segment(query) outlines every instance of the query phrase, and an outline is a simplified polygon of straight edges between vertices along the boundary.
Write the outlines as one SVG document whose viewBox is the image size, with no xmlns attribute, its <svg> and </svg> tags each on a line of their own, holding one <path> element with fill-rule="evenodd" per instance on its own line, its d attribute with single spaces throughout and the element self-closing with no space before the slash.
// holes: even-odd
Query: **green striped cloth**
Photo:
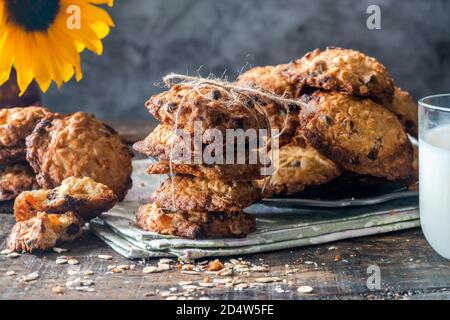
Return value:
<svg viewBox="0 0 450 320">
<path fill-rule="evenodd" d="M 154 188 L 159 184 L 159 176 L 147 176 L 144 171 L 149 161 L 135 161 L 133 178 L 134 186 L 125 202 L 119 204 L 107 213 L 90 222 L 90 229 L 101 239 L 121 255 L 131 259 L 146 259 L 154 257 L 180 257 L 184 259 L 197 259 L 207 257 L 239 255 L 258 253 L 338 241 L 338 240 L 391 232 L 420 226 L 417 197 L 413 197 L 395 200 L 384 204 L 362 207 L 349 207 L 336 209 L 326 208 L 280 208 L 258 204 L 252 207 L 248 211 L 257 217 L 257 231 L 243 239 L 220 239 L 192 240 L 160 235 L 142 230 L 135 223 L 135 215 L 141 202 L 146 201 Z"/>
</svg>

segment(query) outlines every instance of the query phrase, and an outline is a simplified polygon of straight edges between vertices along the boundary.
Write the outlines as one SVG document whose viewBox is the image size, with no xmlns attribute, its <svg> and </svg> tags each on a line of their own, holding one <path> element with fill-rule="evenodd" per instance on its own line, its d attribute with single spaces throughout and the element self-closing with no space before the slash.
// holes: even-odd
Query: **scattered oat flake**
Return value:
<svg viewBox="0 0 450 320">
<path fill-rule="evenodd" d="M 275 292 L 279 293 L 283 293 L 286 291 L 280 287 L 276 287 L 275 290 Z"/>
<path fill-rule="evenodd" d="M 152 292 L 148 292 L 144 293 L 144 295 L 145 297 L 154 296 L 156 295 L 156 292 L 150 291 Z"/>
<path fill-rule="evenodd" d="M 196 275 L 201 274 L 197 271 L 181 271 L 181 273 L 191 275 Z"/>
<path fill-rule="evenodd" d="M 16 275 L 16 272 L 14 271 L 7 271 L 6 274 L 8 276 L 12 276 Z"/>
<path fill-rule="evenodd" d="M 14 259 L 20 257 L 20 254 L 16 252 L 12 252 L 8 254 L 5 256 L 8 258 Z"/>
<path fill-rule="evenodd" d="M 57 265 L 61 265 L 66 264 L 68 263 L 68 259 L 64 258 L 57 258 L 55 262 Z"/>
<path fill-rule="evenodd" d="M 60 295 L 64 294 L 64 289 L 60 286 L 56 286 L 58 287 L 53 287 L 52 290 L 53 293 Z"/>
<path fill-rule="evenodd" d="M 218 273 L 219 276 L 231 276 L 233 273 L 233 269 L 225 268 L 221 270 Z"/>
<path fill-rule="evenodd" d="M 1 251 L 0 254 L 1 255 L 8 255 L 12 253 L 13 251 L 9 249 L 5 249 Z"/>
<path fill-rule="evenodd" d="M 338 248 L 336 246 L 332 246 L 327 249 L 330 251 L 337 250 Z"/>
<path fill-rule="evenodd" d="M 143 269 L 143 273 L 145 274 L 154 273 L 162 272 L 163 271 L 158 268 L 159 267 L 152 266 L 148 266 Z"/>
<path fill-rule="evenodd" d="M 158 265 L 158 269 L 161 273 L 163 271 L 167 271 L 171 269 L 170 265 L 168 264 L 160 264 Z"/>
<path fill-rule="evenodd" d="M 89 276 L 94 274 L 95 273 L 91 270 L 86 270 L 84 273 L 84 275 Z"/>
<path fill-rule="evenodd" d="M 219 284 L 224 284 L 232 282 L 232 279 L 230 278 L 221 278 L 217 279 L 213 279 L 213 282 Z"/>
<path fill-rule="evenodd" d="M 63 253 L 68 252 L 68 249 L 55 247 L 56 248 L 51 249 L 56 253 Z"/>
<path fill-rule="evenodd" d="M 250 271 L 255 272 L 268 272 L 271 270 L 268 267 L 264 266 L 254 266 L 250 268 Z"/>
<path fill-rule="evenodd" d="M 180 281 L 179 284 L 181 286 L 189 285 L 193 284 L 193 281 Z"/>
<path fill-rule="evenodd" d="M 36 273 L 32 273 L 28 275 L 22 277 L 23 280 L 27 282 L 33 281 L 38 279 L 39 278 L 39 274 L 35 272 Z"/>
<path fill-rule="evenodd" d="M 78 265 L 79 263 L 80 262 L 76 259 L 72 258 L 73 259 L 70 259 L 66 262 L 70 265 Z"/>
<path fill-rule="evenodd" d="M 242 283 L 240 284 L 236 284 L 238 285 L 234 286 L 234 290 L 242 290 L 247 288 L 250 286 L 246 283 Z"/>
<path fill-rule="evenodd" d="M 165 299 L 168 300 L 176 300 L 179 298 L 176 296 L 169 296 Z"/>
<path fill-rule="evenodd" d="M 80 282 L 81 286 L 86 286 L 88 287 L 94 285 L 94 282 L 91 280 L 81 280 Z"/>
<path fill-rule="evenodd" d="M 102 260 L 112 260 L 113 258 L 112 256 L 108 255 L 98 255 L 98 258 Z"/>
<path fill-rule="evenodd" d="M 159 260 L 159 264 L 170 264 L 174 263 L 174 260 L 172 259 L 167 258 L 163 258 Z"/>
<path fill-rule="evenodd" d="M 188 291 L 194 291 L 200 289 L 198 286 L 192 285 L 186 285 L 181 287 L 183 288 L 181 289 Z"/>
<path fill-rule="evenodd" d="M 94 288 L 81 286 L 82 287 L 75 287 L 76 292 L 77 291 L 86 292 L 95 292 L 95 289 Z"/>
<path fill-rule="evenodd" d="M 313 292 L 315 290 L 312 287 L 308 286 L 300 286 L 298 289 L 298 291 L 299 293 L 308 294 Z"/>
<path fill-rule="evenodd" d="M 215 283 L 209 282 L 199 282 L 198 285 L 202 287 L 209 288 L 215 287 L 216 285 Z"/>
<path fill-rule="evenodd" d="M 130 266 L 125 264 L 123 265 L 119 265 L 118 264 L 117 269 L 126 270 L 130 270 Z"/>
<path fill-rule="evenodd" d="M 160 294 L 161 297 L 168 297 L 173 295 L 174 294 L 170 291 L 161 291 Z"/>
<path fill-rule="evenodd" d="M 79 271 L 77 270 L 69 270 L 68 269 L 67 274 L 73 276 L 74 275 L 78 275 L 79 273 Z"/>
<path fill-rule="evenodd" d="M 278 282 L 282 280 L 282 279 L 275 277 L 264 277 L 262 278 L 257 278 L 254 280 L 258 283 L 265 283 Z"/>
</svg>

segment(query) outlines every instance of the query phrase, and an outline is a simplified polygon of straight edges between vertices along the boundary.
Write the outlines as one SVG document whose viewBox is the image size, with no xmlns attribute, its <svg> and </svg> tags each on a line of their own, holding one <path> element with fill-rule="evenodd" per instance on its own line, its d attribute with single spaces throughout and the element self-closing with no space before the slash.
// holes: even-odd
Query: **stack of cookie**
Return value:
<svg viewBox="0 0 450 320">
<path fill-rule="evenodd" d="M 37 186 L 34 173 L 26 161 L 26 148 L 25 141 L 27 136 L 31 133 L 38 122 L 52 114 L 45 108 L 32 106 L 24 108 L 10 108 L 0 109 L 0 201 L 6 201 L 14 199 L 17 195 L 24 191 L 33 189 Z"/>
<path fill-rule="evenodd" d="M 225 137 L 228 129 L 253 129 L 257 132 L 263 128 L 267 128 L 267 119 L 262 113 L 258 112 L 248 96 L 231 94 L 227 91 L 211 85 L 193 86 L 189 84 L 179 84 L 162 93 L 154 96 L 145 104 L 152 115 L 162 123 L 145 139 L 133 145 L 135 150 L 158 161 L 147 169 L 148 174 L 170 174 L 169 178 L 152 194 L 150 203 L 141 207 L 137 215 L 137 224 L 142 228 L 149 231 L 188 238 L 233 237 L 243 237 L 255 230 L 255 218 L 242 211 L 259 199 L 259 192 L 251 181 L 261 178 L 262 167 L 259 163 L 249 164 L 246 153 L 244 163 L 236 164 L 236 160 L 229 164 L 225 164 L 220 161 L 208 161 L 203 157 L 207 152 L 217 160 L 220 156 L 224 159 L 237 156 L 238 145 L 230 151 L 225 145 L 238 143 L 236 139 L 218 142 L 217 135 Z M 214 144 L 214 152 L 210 151 Z"/>
<path fill-rule="evenodd" d="M 237 79 L 236 84 L 270 92 L 282 96 L 297 99 L 302 102 L 303 107 L 287 114 L 284 107 L 277 106 L 265 109 L 269 116 L 271 126 L 275 128 L 284 127 L 287 135 L 280 141 L 279 166 L 274 175 L 259 182 L 259 186 L 264 190 L 265 195 L 297 193 L 309 186 L 324 184 L 336 178 L 346 171 L 388 180 L 408 183 L 417 181 L 417 149 L 411 144 L 408 134 L 416 138 L 418 133 L 418 110 L 417 105 L 409 94 L 396 86 L 386 67 L 377 60 L 358 51 L 338 48 L 328 48 L 324 51 L 315 50 L 307 54 L 302 58 L 289 64 L 252 68 Z M 288 123 L 296 125 L 298 130 L 292 130 Z"/>
</svg>

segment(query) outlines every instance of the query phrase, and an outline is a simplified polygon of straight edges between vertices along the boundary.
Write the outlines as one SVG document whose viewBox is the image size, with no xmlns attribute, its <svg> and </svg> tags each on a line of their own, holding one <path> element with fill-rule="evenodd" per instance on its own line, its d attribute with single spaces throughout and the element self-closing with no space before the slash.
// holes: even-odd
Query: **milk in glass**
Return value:
<svg viewBox="0 0 450 320">
<path fill-rule="evenodd" d="M 422 135 L 419 141 L 420 185 L 420 218 L 423 231 L 427 240 L 434 250 L 444 257 L 450 260 L 450 125 L 443 125 L 432 129 Z"/>
</svg>

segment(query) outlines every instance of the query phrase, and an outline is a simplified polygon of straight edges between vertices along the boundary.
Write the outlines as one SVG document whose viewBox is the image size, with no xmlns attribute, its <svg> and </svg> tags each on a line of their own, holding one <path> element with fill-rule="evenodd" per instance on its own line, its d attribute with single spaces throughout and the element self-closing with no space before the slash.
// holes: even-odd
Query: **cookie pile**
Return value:
<svg viewBox="0 0 450 320">
<path fill-rule="evenodd" d="M 34 189 L 37 185 L 35 178 L 35 174 L 26 161 L 26 148 L 25 141 L 27 136 L 32 133 L 33 129 L 39 121 L 51 115 L 51 112 L 44 108 L 31 106 L 33 107 L 21 108 L 22 107 L 0 109 L 0 201 L 12 200 L 23 191 Z"/>
<path fill-rule="evenodd" d="M 67 177 L 90 177 L 96 181 L 105 184 L 115 192 L 119 200 L 123 200 L 131 185 L 131 161 L 133 154 L 115 131 L 104 123 L 96 119 L 93 115 L 81 112 L 65 115 L 53 113 L 42 107 L 0 108 L 0 201 L 13 200 L 23 191 L 34 189 L 38 186 L 48 189 L 58 187 Z"/>
<path fill-rule="evenodd" d="M 210 164 L 201 156 L 210 147 L 214 139 L 210 134 L 212 129 L 226 136 L 227 129 L 259 130 L 267 127 L 267 117 L 253 106 L 253 100 L 243 95 L 231 95 L 228 91 L 206 84 L 194 88 L 188 84 L 176 84 L 166 91 L 150 98 L 146 104 L 148 111 L 162 123 L 142 141 L 136 142 L 134 150 L 159 161 L 150 165 L 147 171 L 150 174 L 169 174 L 170 176 L 151 196 L 151 203 L 142 206 L 137 214 L 137 225 L 148 231 L 188 238 L 233 237 L 243 237 L 255 230 L 255 218 L 242 211 L 259 199 L 260 195 L 252 180 L 261 178 L 261 164 L 251 164 L 247 161 L 243 164 Z M 222 144 L 215 152 L 216 157 L 219 153 L 225 158 L 235 153 Z M 176 133 L 180 129 L 189 139 L 181 139 L 181 135 Z M 183 154 L 187 147 L 192 153 Z M 175 156 L 183 153 L 181 157 Z M 200 155 L 200 160 L 195 156 Z"/>
<path fill-rule="evenodd" d="M 254 68 L 241 75 L 235 84 L 269 92 L 282 96 L 296 99 L 302 103 L 302 107 L 287 114 L 284 108 L 272 105 L 266 110 L 270 115 L 271 126 L 277 128 L 289 123 L 298 130 L 287 130 L 288 135 L 280 143 L 279 161 L 277 170 L 273 176 L 258 182 L 266 196 L 295 193 L 303 190 L 309 186 L 325 184 L 344 173 L 350 173 L 409 183 L 417 181 L 417 148 L 413 147 L 408 135 L 417 138 L 418 132 L 418 108 L 412 97 L 405 91 L 396 86 L 386 67 L 377 60 L 358 51 L 333 47 L 322 51 L 318 49 L 307 54 L 302 58 L 287 64 Z"/>
</svg>

